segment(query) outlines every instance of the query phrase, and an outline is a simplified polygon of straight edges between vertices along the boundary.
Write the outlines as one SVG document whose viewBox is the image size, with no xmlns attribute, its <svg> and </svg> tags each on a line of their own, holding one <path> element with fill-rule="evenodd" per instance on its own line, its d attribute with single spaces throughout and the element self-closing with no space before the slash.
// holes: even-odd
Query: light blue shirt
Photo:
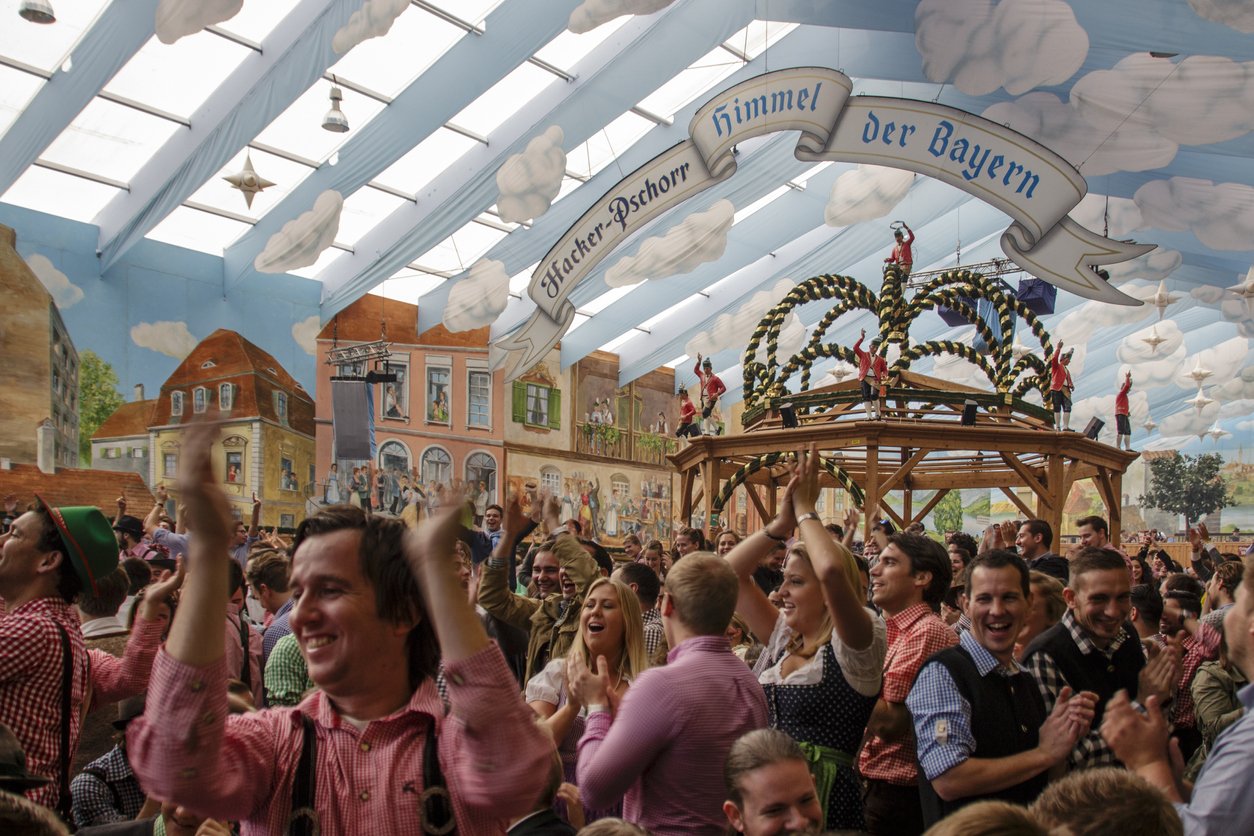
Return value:
<svg viewBox="0 0 1254 836">
<path fill-rule="evenodd" d="M 1184 832 L 1190 836 L 1229 836 L 1254 832 L 1254 793 L 1250 792 L 1250 769 L 1254 759 L 1254 684 L 1242 688 L 1237 695 L 1246 711 L 1245 715 L 1219 735 L 1195 783 L 1190 804 L 1175 804 L 1184 826 Z"/>
<path fill-rule="evenodd" d="M 906 699 L 906 704 L 912 715 L 920 764 L 929 782 L 969 759 L 975 753 L 976 743 L 971 726 L 971 705 L 962 695 L 947 668 L 940 663 L 930 662 L 924 665 Z M 969 630 L 960 635 L 960 644 L 970 655 L 981 678 L 1002 665 L 994 656 L 978 642 Z M 1003 671 L 1013 675 L 1020 670 L 1016 662 Z"/>
</svg>

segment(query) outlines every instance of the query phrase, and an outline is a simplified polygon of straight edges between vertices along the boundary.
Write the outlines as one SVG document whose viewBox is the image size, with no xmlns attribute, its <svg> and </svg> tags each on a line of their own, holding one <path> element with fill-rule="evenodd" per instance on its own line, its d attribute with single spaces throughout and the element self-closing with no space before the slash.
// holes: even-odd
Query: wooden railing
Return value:
<svg viewBox="0 0 1254 836">
<path fill-rule="evenodd" d="M 678 447 L 677 439 L 645 432 L 631 431 L 614 425 L 594 424 L 587 422 L 575 422 L 574 447 L 577 453 L 628 462 L 651 465 L 666 465 L 668 461 L 666 456 Z"/>
</svg>

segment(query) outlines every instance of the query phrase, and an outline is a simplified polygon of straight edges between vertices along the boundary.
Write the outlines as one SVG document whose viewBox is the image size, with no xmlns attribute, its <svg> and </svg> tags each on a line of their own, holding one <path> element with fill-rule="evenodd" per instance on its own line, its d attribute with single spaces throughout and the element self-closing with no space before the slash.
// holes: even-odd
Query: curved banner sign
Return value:
<svg viewBox="0 0 1254 836">
<path fill-rule="evenodd" d="M 1081 296 L 1124 305 L 1141 305 L 1097 276 L 1094 266 L 1133 259 L 1155 247 L 1107 239 L 1078 225 L 1066 215 L 1086 195 L 1087 182 L 1067 161 L 1035 141 L 982 117 L 942 105 L 889 97 L 851 96 L 853 82 L 838 70 L 808 67 L 779 70 L 750 79 L 716 95 L 695 114 L 689 126 L 689 137 L 628 174 L 584 213 L 539 263 L 527 290 L 537 309 L 517 331 L 494 342 L 497 366 L 508 360 L 507 380 L 518 378 L 555 346 L 574 318 L 576 308 L 567 298 L 577 284 L 619 246 L 657 216 L 736 173 L 735 145 L 753 137 L 788 130 L 801 131 L 795 154 L 799 160 L 867 163 L 909 170 L 941 180 L 997 207 L 1014 219 L 1000 241 L 1007 256 L 1029 273 Z"/>
</svg>

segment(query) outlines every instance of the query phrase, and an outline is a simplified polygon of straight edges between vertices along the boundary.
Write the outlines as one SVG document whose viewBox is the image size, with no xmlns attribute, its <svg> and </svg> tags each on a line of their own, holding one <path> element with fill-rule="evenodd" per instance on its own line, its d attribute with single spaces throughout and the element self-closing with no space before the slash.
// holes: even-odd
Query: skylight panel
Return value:
<svg viewBox="0 0 1254 836">
<path fill-rule="evenodd" d="M 576 64 L 584 58 L 630 20 L 630 16 L 624 15 L 601 25 L 586 33 L 577 34 L 565 29 L 556 37 L 534 54 L 536 58 L 572 74 Z"/>
<path fill-rule="evenodd" d="M 4 134 L 20 113 L 44 84 L 40 78 L 0 65 L 0 137 Z"/>
<path fill-rule="evenodd" d="M 666 367 L 673 369 L 677 368 L 688 361 L 690 355 L 684 354 L 668 362 L 663 364 Z"/>
<path fill-rule="evenodd" d="M 533 65 L 525 63 L 520 65 L 472 102 L 450 121 L 481 136 L 487 136 L 530 102 L 550 83 L 564 83 L 548 72 Z"/>
<path fill-rule="evenodd" d="M 673 118 L 677 112 L 739 69 L 744 64 L 721 48 L 716 48 L 695 62 L 638 103 L 639 107 L 649 112 Z"/>
<path fill-rule="evenodd" d="M 339 229 L 336 236 L 337 241 L 352 246 L 392 212 L 407 201 L 374 188 L 364 187 L 345 198 L 339 222 Z"/>
<path fill-rule="evenodd" d="M 749 205 L 735 212 L 732 225 L 739 224 L 789 191 L 790 187 L 787 185 L 782 185 L 757 200 Z"/>
<path fill-rule="evenodd" d="M 511 277 L 509 281 L 509 290 L 511 294 L 521 295 L 529 285 L 531 279 L 534 272 L 538 265 L 538 262 Z"/>
<path fill-rule="evenodd" d="M 282 19 L 294 9 L 295 3 L 270 1 L 268 2 L 245 2 L 241 10 L 232 18 L 217 25 L 218 28 L 259 44 L 264 42 Z"/>
<path fill-rule="evenodd" d="M 107 4 L 109 0 L 76 0 L 55 5 L 57 19 L 55 25 L 41 25 L 30 23 L 18 17 L 19 0 L 0 0 L 0 54 L 50 72 L 61 66 L 73 47 Z"/>
<path fill-rule="evenodd" d="M 315 263 L 310 266 L 287 271 L 293 275 L 311 279 L 318 279 L 319 275 L 338 259 L 347 253 L 337 247 L 329 247 L 320 253 Z"/>
<path fill-rule="evenodd" d="M 642 332 L 635 329 L 630 329 L 606 343 L 598 348 L 599 351 L 617 353 L 619 349 Z"/>
<path fill-rule="evenodd" d="M 630 285 L 610 289 L 585 305 L 580 306 L 579 312 L 592 316 L 599 313 L 632 291 L 636 286 Z"/>
<path fill-rule="evenodd" d="M 384 104 L 377 100 L 344 88 L 341 108 L 349 121 L 350 131 L 346 133 L 337 133 L 321 129 L 324 116 L 330 108 L 329 94 L 332 86 L 330 81 L 318 80 L 267 127 L 255 140 L 260 143 L 274 146 L 312 160 L 324 160 L 383 110 Z"/>
<path fill-rule="evenodd" d="M 221 256 L 226 247 L 250 227 L 246 224 L 234 220 L 187 207 L 179 206 L 172 212 L 146 236 L 151 239 L 213 255 Z"/>
<path fill-rule="evenodd" d="M 654 126 L 652 122 L 628 111 L 593 135 L 584 143 L 572 150 L 567 157 L 567 169 L 586 177 L 591 177 L 611 163 L 616 157 L 620 156 Z"/>
<path fill-rule="evenodd" d="M 487 17 L 503 0 L 433 0 L 429 4 L 473 25 L 482 26 Z"/>
<path fill-rule="evenodd" d="M 0 199 L 3 202 L 90 224 L 100 210 L 121 191 L 117 188 L 36 166 L 30 166 Z"/>
<path fill-rule="evenodd" d="M 175 132 L 187 129 L 179 124 L 101 99 L 92 100 L 42 155 L 43 159 L 119 181 L 127 182 Z"/>
<path fill-rule="evenodd" d="M 180 39 L 176 46 L 164 45 L 154 35 L 109 82 L 104 90 L 188 119 L 252 51 L 245 47 L 207 32 L 202 32 Z"/>
<path fill-rule="evenodd" d="M 387 35 L 364 41 L 346 54 L 329 70 L 332 74 L 348 78 L 365 87 L 392 97 L 396 96 L 465 34 L 464 30 L 436 16 L 411 5 L 393 23 Z"/>
<path fill-rule="evenodd" d="M 314 170 L 308 167 L 255 149 L 249 149 L 247 153 L 251 158 L 254 169 L 258 175 L 276 184 L 254 195 L 251 207 L 247 205 L 244 194 L 230 185 L 223 178 L 237 173 L 244 167 L 246 152 L 242 149 L 218 172 L 212 176 L 191 196 L 190 201 L 258 219 L 277 204 L 306 177 Z"/>
<path fill-rule="evenodd" d="M 799 24 L 756 20 L 724 42 L 729 47 L 748 56 L 752 61 L 796 28 Z"/>
<path fill-rule="evenodd" d="M 477 141 L 448 129 L 441 127 L 375 177 L 375 181 L 408 194 L 416 194 L 449 166 L 472 148 L 480 145 Z"/>
<path fill-rule="evenodd" d="M 431 270 L 457 273 L 467 269 L 507 234 L 474 222 L 470 222 L 415 260 L 424 267 Z"/>
<path fill-rule="evenodd" d="M 421 297 L 448 280 L 443 277 L 409 268 L 405 268 L 369 292 L 372 295 L 387 299 L 416 305 Z"/>
</svg>

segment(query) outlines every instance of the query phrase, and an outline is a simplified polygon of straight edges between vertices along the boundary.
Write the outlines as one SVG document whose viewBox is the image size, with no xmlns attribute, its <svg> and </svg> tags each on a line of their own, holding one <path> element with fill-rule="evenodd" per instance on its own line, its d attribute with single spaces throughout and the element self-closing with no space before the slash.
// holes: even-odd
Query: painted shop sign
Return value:
<svg viewBox="0 0 1254 836">
<path fill-rule="evenodd" d="M 801 132 L 794 154 L 798 160 L 867 163 L 913 171 L 950 184 L 1000 209 L 1014 220 L 1000 239 L 1005 254 L 1029 273 L 1081 296 L 1122 305 L 1141 305 L 1099 278 L 1091 267 L 1128 260 L 1153 250 L 1153 246 L 1111 240 L 1083 228 L 1066 215 L 1086 195 L 1087 182 L 1066 160 L 1028 137 L 976 115 L 939 104 L 877 96 L 851 96 L 853 82 L 839 70 L 807 67 L 779 70 L 747 80 L 715 96 L 695 114 L 689 126 L 689 137 L 630 173 L 587 210 L 545 256 L 534 273 L 527 292 L 538 308 L 516 332 L 496 340 L 500 361 L 509 361 L 508 381 L 524 373 L 561 339 L 574 318 L 575 308 L 567 299 L 574 287 L 619 246 L 657 216 L 736 173 L 735 146 L 751 138 L 781 131 Z"/>
</svg>

